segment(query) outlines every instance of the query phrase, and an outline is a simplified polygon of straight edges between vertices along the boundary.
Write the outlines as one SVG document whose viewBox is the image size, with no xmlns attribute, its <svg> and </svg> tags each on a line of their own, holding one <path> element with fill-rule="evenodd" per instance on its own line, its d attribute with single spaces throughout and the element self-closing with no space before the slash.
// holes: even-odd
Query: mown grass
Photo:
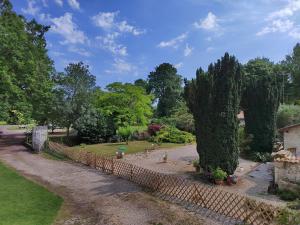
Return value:
<svg viewBox="0 0 300 225">
<path fill-rule="evenodd" d="M 0 125 L 7 125 L 7 122 L 5 121 L 0 121 Z"/>
<path fill-rule="evenodd" d="M 41 151 L 43 152 L 41 153 L 44 158 L 54 160 L 60 161 L 64 161 L 69 160 L 69 158 L 65 156 L 65 155 L 58 152 L 47 150 L 43 150 L 45 151 Z"/>
<path fill-rule="evenodd" d="M 102 155 L 109 156 L 114 156 L 118 150 L 119 147 L 123 146 L 126 148 L 125 153 L 126 154 L 133 154 L 146 151 L 144 150 L 147 149 L 152 149 L 153 147 L 153 143 L 145 141 L 132 141 L 127 145 L 124 143 L 107 143 L 101 144 L 83 145 L 79 145 L 72 147 L 69 148 L 72 150 L 82 150 Z M 177 147 L 184 146 L 184 144 L 164 143 L 157 147 L 160 148 L 164 148 L 168 149 Z"/>
<path fill-rule="evenodd" d="M 28 180 L 16 173 L 16 172 L 0 163 L 0 225 L 51 225 L 54 221 L 59 210 L 62 204 L 63 200 L 62 198 L 50 192 L 44 188 Z"/>
</svg>

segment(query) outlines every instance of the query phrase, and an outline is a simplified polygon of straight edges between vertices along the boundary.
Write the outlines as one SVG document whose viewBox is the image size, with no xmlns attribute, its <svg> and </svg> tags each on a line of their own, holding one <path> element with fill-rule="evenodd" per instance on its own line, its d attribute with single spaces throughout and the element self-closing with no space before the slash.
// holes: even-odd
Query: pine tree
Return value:
<svg viewBox="0 0 300 225">
<path fill-rule="evenodd" d="M 257 152 L 272 152 L 273 144 L 275 138 L 276 124 L 276 118 L 279 105 L 281 85 L 282 83 L 280 77 L 276 74 L 274 65 L 267 58 L 257 58 L 248 62 L 245 67 L 246 80 L 245 85 L 245 89 L 243 93 L 242 104 L 241 104 L 244 111 L 245 119 L 245 131 L 247 135 L 253 134 L 253 138 L 250 144 L 251 150 Z"/>
<path fill-rule="evenodd" d="M 241 71 L 241 67 L 235 57 L 225 53 L 223 57 L 214 64 L 210 65 L 206 73 L 201 68 L 196 71 L 196 79 L 186 83 L 185 90 L 185 98 L 195 120 L 196 137 L 197 145 L 197 149 L 200 159 L 200 165 L 205 171 L 220 167 L 228 173 L 233 174 L 238 164 L 238 123 L 237 116 L 239 109 L 243 76 Z"/>
</svg>

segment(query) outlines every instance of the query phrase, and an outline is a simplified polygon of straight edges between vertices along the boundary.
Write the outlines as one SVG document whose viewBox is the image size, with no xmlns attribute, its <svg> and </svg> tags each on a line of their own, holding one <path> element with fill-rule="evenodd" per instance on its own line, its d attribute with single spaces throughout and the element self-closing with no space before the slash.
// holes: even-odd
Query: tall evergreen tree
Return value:
<svg viewBox="0 0 300 225">
<path fill-rule="evenodd" d="M 248 135 L 252 134 L 253 138 L 250 146 L 252 151 L 263 152 L 271 152 L 275 136 L 276 126 L 276 117 L 280 99 L 281 79 L 276 72 L 274 64 L 265 58 L 257 58 L 248 62 L 245 67 L 246 78 L 245 89 L 243 93 L 242 104 L 241 104 L 244 111 L 245 119 L 245 131 Z"/>
<path fill-rule="evenodd" d="M 210 64 L 206 73 L 201 68 L 196 71 L 196 79 L 186 83 L 185 90 L 185 98 L 195 120 L 195 124 L 197 145 L 197 149 L 200 159 L 200 166 L 206 171 L 212 168 L 220 167 L 230 174 L 233 174 L 238 164 L 238 123 L 237 116 L 239 109 L 243 76 L 240 65 L 233 55 L 226 54 L 214 64 Z"/>
<path fill-rule="evenodd" d="M 153 93 L 158 101 L 157 108 L 157 116 L 162 117 L 166 116 L 170 116 L 174 108 L 179 102 L 181 98 L 182 90 L 182 80 L 181 76 L 177 74 L 177 69 L 169 63 L 164 63 L 156 67 L 155 71 L 151 72 L 148 77 L 148 87 L 151 93 Z"/>
</svg>

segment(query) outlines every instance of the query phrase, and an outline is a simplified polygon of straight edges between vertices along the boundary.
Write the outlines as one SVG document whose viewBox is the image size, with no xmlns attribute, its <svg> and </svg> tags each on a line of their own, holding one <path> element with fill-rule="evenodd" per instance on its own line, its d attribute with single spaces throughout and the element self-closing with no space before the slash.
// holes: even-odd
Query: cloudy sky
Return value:
<svg viewBox="0 0 300 225">
<path fill-rule="evenodd" d="M 97 84 L 103 87 L 107 84 L 114 81 L 131 82 L 139 78 L 145 78 L 159 63 L 168 62 L 176 66 L 183 77 L 191 78 L 195 76 L 196 69 L 202 67 L 206 69 L 208 64 L 215 61 L 227 51 L 237 57 L 242 63 L 259 56 L 267 57 L 276 62 L 283 59 L 286 54 L 290 53 L 294 45 L 300 41 L 300 0 L 162 0 L 12 0 L 15 10 L 30 19 L 34 17 L 41 23 L 52 26 L 47 35 L 48 46 L 50 57 L 54 60 L 56 69 L 60 72 L 70 62 L 82 61 L 90 65 L 91 71 L 97 78 Z"/>
</svg>

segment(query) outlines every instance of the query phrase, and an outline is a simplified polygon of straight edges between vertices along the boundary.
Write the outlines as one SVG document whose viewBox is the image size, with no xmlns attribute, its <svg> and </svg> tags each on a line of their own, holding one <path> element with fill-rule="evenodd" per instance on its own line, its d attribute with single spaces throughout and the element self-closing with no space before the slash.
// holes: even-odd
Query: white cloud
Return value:
<svg viewBox="0 0 300 225">
<path fill-rule="evenodd" d="M 131 25 L 128 24 L 127 21 L 123 21 L 119 23 L 118 22 L 117 26 L 120 32 L 126 32 L 131 33 L 136 36 L 146 33 L 145 32 L 144 30 L 140 30 Z"/>
<path fill-rule="evenodd" d="M 87 57 L 91 56 L 91 53 L 86 50 L 83 48 L 79 48 L 75 46 L 71 46 L 67 49 L 71 52 L 76 53 L 83 56 Z"/>
<path fill-rule="evenodd" d="M 181 68 L 183 65 L 183 63 L 181 62 L 178 63 L 173 66 L 177 69 Z"/>
<path fill-rule="evenodd" d="M 194 26 L 197 28 L 206 30 L 211 31 L 217 30 L 219 27 L 218 20 L 216 16 L 211 12 L 209 12 L 206 18 L 194 23 Z"/>
<path fill-rule="evenodd" d="M 186 56 L 186 57 L 190 55 L 191 55 L 191 54 L 193 50 L 193 48 L 188 45 L 190 44 L 186 44 L 184 51 L 184 56 Z"/>
<path fill-rule="evenodd" d="M 97 36 L 96 39 L 100 41 L 100 47 L 106 50 L 107 50 L 115 55 L 126 56 L 127 54 L 127 47 L 121 44 L 116 43 L 116 39 L 120 34 L 116 32 L 110 34 L 108 34 L 104 36 Z"/>
<path fill-rule="evenodd" d="M 121 33 L 130 33 L 136 36 L 145 33 L 145 31 L 143 30 L 141 30 L 129 24 L 128 23 L 126 20 L 124 20 L 120 22 L 116 21 L 116 18 L 119 13 L 118 11 L 114 12 L 100 12 L 96 15 L 92 17 L 92 21 L 93 21 L 95 25 L 103 29 L 108 30 L 112 30 L 117 31 Z"/>
<path fill-rule="evenodd" d="M 61 7 L 63 6 L 63 0 L 55 0 L 55 3 Z"/>
<path fill-rule="evenodd" d="M 264 27 L 258 32 L 255 34 L 258 36 L 262 36 L 271 33 L 279 32 L 280 33 L 284 33 L 291 37 L 296 39 L 300 39 L 300 34 L 299 25 L 296 25 L 294 20 L 293 22 L 292 17 L 295 13 L 296 12 L 300 10 L 300 0 L 289 0 L 287 5 L 281 9 L 273 12 L 268 15 L 266 19 L 267 22 L 268 20 L 268 25 Z"/>
<path fill-rule="evenodd" d="M 51 18 L 50 14 L 41 13 L 40 15 L 39 13 L 39 19 L 44 22 L 51 22 Z"/>
<path fill-rule="evenodd" d="M 114 23 L 115 18 L 118 13 L 119 12 L 99 12 L 98 14 L 92 17 L 92 19 L 95 25 L 104 29 L 111 29 L 114 25 L 115 21 Z"/>
<path fill-rule="evenodd" d="M 276 18 L 283 18 L 291 16 L 293 16 L 295 12 L 300 10 L 300 0 L 289 0 L 289 3 L 283 8 L 277 11 L 275 11 L 270 14 L 269 15 L 267 19 L 270 20 L 272 20 Z"/>
<path fill-rule="evenodd" d="M 111 70 L 105 70 L 106 73 L 114 74 L 112 73 L 118 74 L 122 74 L 132 72 L 135 74 L 137 68 L 133 65 L 129 63 L 122 59 L 117 59 L 119 58 L 115 59 L 113 64 L 112 65 L 113 69 Z"/>
<path fill-rule="evenodd" d="M 68 0 L 68 3 L 71 8 L 79 10 L 80 9 L 80 5 L 78 1 L 76 0 Z"/>
<path fill-rule="evenodd" d="M 60 43 L 65 44 L 70 44 L 68 43 L 74 44 L 78 43 L 82 44 L 87 43 L 88 39 L 84 33 L 83 31 L 79 30 L 77 24 L 74 23 L 72 19 L 72 14 L 70 13 L 65 13 L 64 16 L 63 16 L 56 18 L 51 19 L 52 22 L 51 31 L 59 34 L 65 38 L 65 41 Z"/>
<path fill-rule="evenodd" d="M 184 41 L 187 37 L 187 33 L 184 33 L 180 35 L 179 36 L 168 41 L 163 41 L 158 44 L 158 47 L 162 48 L 169 47 L 177 48 L 180 43 Z"/>
<path fill-rule="evenodd" d="M 23 13 L 28 14 L 33 16 L 37 14 L 39 11 L 40 10 L 38 6 L 36 6 L 36 1 L 34 0 L 28 0 L 27 3 L 27 8 L 23 8 L 21 9 Z"/>
<path fill-rule="evenodd" d="M 294 22 L 288 19 L 284 20 L 279 19 L 277 20 L 273 20 L 271 24 L 271 25 L 265 27 L 260 31 L 256 33 L 257 36 L 261 36 L 269 33 L 280 32 L 287 32 L 291 30 L 294 26 Z"/>
</svg>

